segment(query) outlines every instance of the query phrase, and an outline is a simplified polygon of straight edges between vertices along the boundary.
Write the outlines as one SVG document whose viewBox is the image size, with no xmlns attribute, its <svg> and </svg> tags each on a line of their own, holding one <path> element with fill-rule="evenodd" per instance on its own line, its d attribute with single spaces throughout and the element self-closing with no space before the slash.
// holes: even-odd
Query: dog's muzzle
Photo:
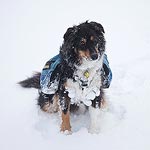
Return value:
<svg viewBox="0 0 150 150">
<path fill-rule="evenodd" d="M 91 59 L 93 60 L 97 60 L 98 58 L 98 54 L 97 53 L 93 53 L 92 55 L 91 53 Z"/>
</svg>

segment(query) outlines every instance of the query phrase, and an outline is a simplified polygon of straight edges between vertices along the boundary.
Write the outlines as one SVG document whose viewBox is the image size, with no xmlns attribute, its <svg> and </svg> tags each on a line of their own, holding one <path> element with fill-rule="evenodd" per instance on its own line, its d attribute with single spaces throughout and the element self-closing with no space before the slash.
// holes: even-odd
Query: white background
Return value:
<svg viewBox="0 0 150 150">
<path fill-rule="evenodd" d="M 150 110 L 150 34 L 150 1 L 146 0 L 85 0 L 77 0 L 73 1 L 69 0 L 54 1 L 50 0 L 0 0 L 0 91 L 0 150 L 24 150 L 26 149 L 31 150 L 52 149 L 79 150 L 84 149 L 89 150 L 93 149 L 97 150 L 101 149 L 108 150 L 150 150 L 150 116 L 149 118 Z M 36 104 L 37 91 L 33 89 L 31 90 L 25 90 L 16 85 L 17 82 L 24 79 L 28 76 L 31 76 L 33 71 L 41 71 L 46 61 L 58 53 L 63 40 L 63 36 L 67 28 L 87 20 L 94 21 L 101 23 L 104 27 L 106 33 L 105 35 L 107 43 L 106 47 L 108 57 L 113 74 L 113 78 L 110 89 L 106 90 L 108 100 L 110 104 L 108 111 L 101 115 L 101 132 L 98 134 L 92 134 L 88 133 L 89 118 L 88 114 L 82 115 L 72 116 L 72 124 L 73 134 L 68 136 L 64 135 L 59 132 L 59 118 L 58 114 L 51 116 L 41 112 L 38 108 Z"/>
</svg>

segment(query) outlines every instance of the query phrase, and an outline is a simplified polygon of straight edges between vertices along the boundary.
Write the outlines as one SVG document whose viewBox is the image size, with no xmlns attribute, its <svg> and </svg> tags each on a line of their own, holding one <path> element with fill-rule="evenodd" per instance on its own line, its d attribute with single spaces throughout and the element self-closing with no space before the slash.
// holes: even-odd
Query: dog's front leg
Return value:
<svg viewBox="0 0 150 150">
<path fill-rule="evenodd" d="M 67 113 L 63 113 L 65 112 L 63 110 L 61 116 L 62 117 L 61 130 L 62 132 L 69 131 L 70 134 L 71 131 L 70 118 L 70 114 L 68 110 Z"/>
<path fill-rule="evenodd" d="M 92 106 L 89 107 L 90 121 L 90 125 L 89 132 L 92 133 L 99 133 L 101 131 L 102 119 L 103 116 L 105 111 L 104 111 L 106 107 L 106 103 L 103 96 L 105 95 L 101 95 L 97 97 L 92 101 Z"/>
<path fill-rule="evenodd" d="M 101 131 L 100 124 L 101 124 L 100 120 L 101 116 L 101 112 L 100 108 L 95 108 L 92 106 L 89 107 L 90 121 L 90 125 L 89 132 L 92 133 L 99 133 Z"/>
<path fill-rule="evenodd" d="M 61 125 L 61 131 L 63 132 L 67 131 L 71 132 L 70 117 L 70 98 L 68 97 L 68 93 L 63 90 L 63 91 L 60 92 L 60 103 L 61 117 L 62 120 Z"/>
</svg>

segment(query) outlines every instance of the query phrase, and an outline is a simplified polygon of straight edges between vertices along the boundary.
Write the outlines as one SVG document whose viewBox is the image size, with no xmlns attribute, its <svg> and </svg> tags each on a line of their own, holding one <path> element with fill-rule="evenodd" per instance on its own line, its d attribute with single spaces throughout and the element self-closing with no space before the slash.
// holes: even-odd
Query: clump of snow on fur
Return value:
<svg viewBox="0 0 150 150">
<path fill-rule="evenodd" d="M 83 59 L 83 63 L 80 67 L 79 65 L 76 72 L 75 70 L 74 76 L 77 76 L 76 81 L 73 81 L 73 79 L 68 79 L 67 82 L 67 86 L 66 91 L 68 91 L 68 95 L 71 99 L 71 103 L 78 103 L 82 102 L 86 105 L 89 106 L 93 103 L 91 101 L 95 99 L 95 97 L 100 95 L 101 77 L 100 79 L 101 73 L 101 69 L 103 60 L 103 56 L 98 59 L 94 61 L 90 60 Z M 89 78 L 86 78 L 84 75 L 85 70 L 86 72 L 87 70 L 89 74 Z M 85 81 L 87 84 L 87 86 L 83 87 L 80 83 Z"/>
</svg>

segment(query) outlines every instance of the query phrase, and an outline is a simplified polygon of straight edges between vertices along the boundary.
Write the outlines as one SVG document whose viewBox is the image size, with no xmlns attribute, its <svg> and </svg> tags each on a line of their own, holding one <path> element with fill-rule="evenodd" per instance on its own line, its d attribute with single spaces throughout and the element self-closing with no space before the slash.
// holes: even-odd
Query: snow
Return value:
<svg viewBox="0 0 150 150">
<path fill-rule="evenodd" d="M 74 104 L 74 103 L 78 104 L 81 102 L 82 102 L 86 105 L 89 106 L 92 104 L 91 100 L 94 100 L 96 96 L 99 96 L 100 94 L 100 92 L 101 78 L 99 78 L 101 73 L 101 69 L 103 61 L 103 54 L 98 60 L 92 61 L 88 59 L 83 59 L 83 61 L 81 65 L 79 66 L 77 66 L 77 70 L 74 72 L 75 82 L 71 79 L 68 79 L 66 84 L 67 84 L 66 92 L 67 90 L 69 94 L 68 95 L 71 99 L 71 103 Z M 87 77 L 85 76 L 85 72 L 88 72 L 89 76 Z M 88 86 L 84 86 L 82 85 L 83 83 L 87 85 Z"/>
<path fill-rule="evenodd" d="M 45 149 L 45 150 L 52 149 L 79 150 L 84 149 L 89 150 L 94 148 L 96 150 L 102 149 L 109 150 L 150 150 L 150 116 L 150 72 L 149 68 L 150 64 L 150 19 L 150 2 L 147 0 L 123 0 L 121 1 L 117 0 L 111 1 L 105 0 L 81 1 L 77 0 L 72 2 L 68 0 L 57 1 L 39 0 L 21 0 L 5 1 L 0 1 L 0 53 L 1 57 L 0 61 L 1 75 L 0 81 L 1 85 L 0 122 L 0 149 L 5 150 L 34 149 L 38 150 Z M 90 126 L 90 117 L 88 112 L 80 111 L 83 112 L 71 116 L 72 135 L 65 135 L 59 132 L 60 128 L 59 125 L 60 123 L 59 114 L 47 114 L 40 111 L 36 104 L 37 91 L 33 89 L 29 90 L 20 88 L 16 83 L 31 75 L 33 71 L 40 71 L 46 61 L 58 53 L 62 40 L 63 35 L 68 27 L 88 20 L 101 22 L 104 27 L 106 33 L 105 35 L 107 43 L 107 53 L 111 68 L 113 72 L 113 79 L 110 88 L 106 91 L 109 108 L 102 110 L 100 114 L 100 134 L 95 134 L 87 133 Z"/>
</svg>

